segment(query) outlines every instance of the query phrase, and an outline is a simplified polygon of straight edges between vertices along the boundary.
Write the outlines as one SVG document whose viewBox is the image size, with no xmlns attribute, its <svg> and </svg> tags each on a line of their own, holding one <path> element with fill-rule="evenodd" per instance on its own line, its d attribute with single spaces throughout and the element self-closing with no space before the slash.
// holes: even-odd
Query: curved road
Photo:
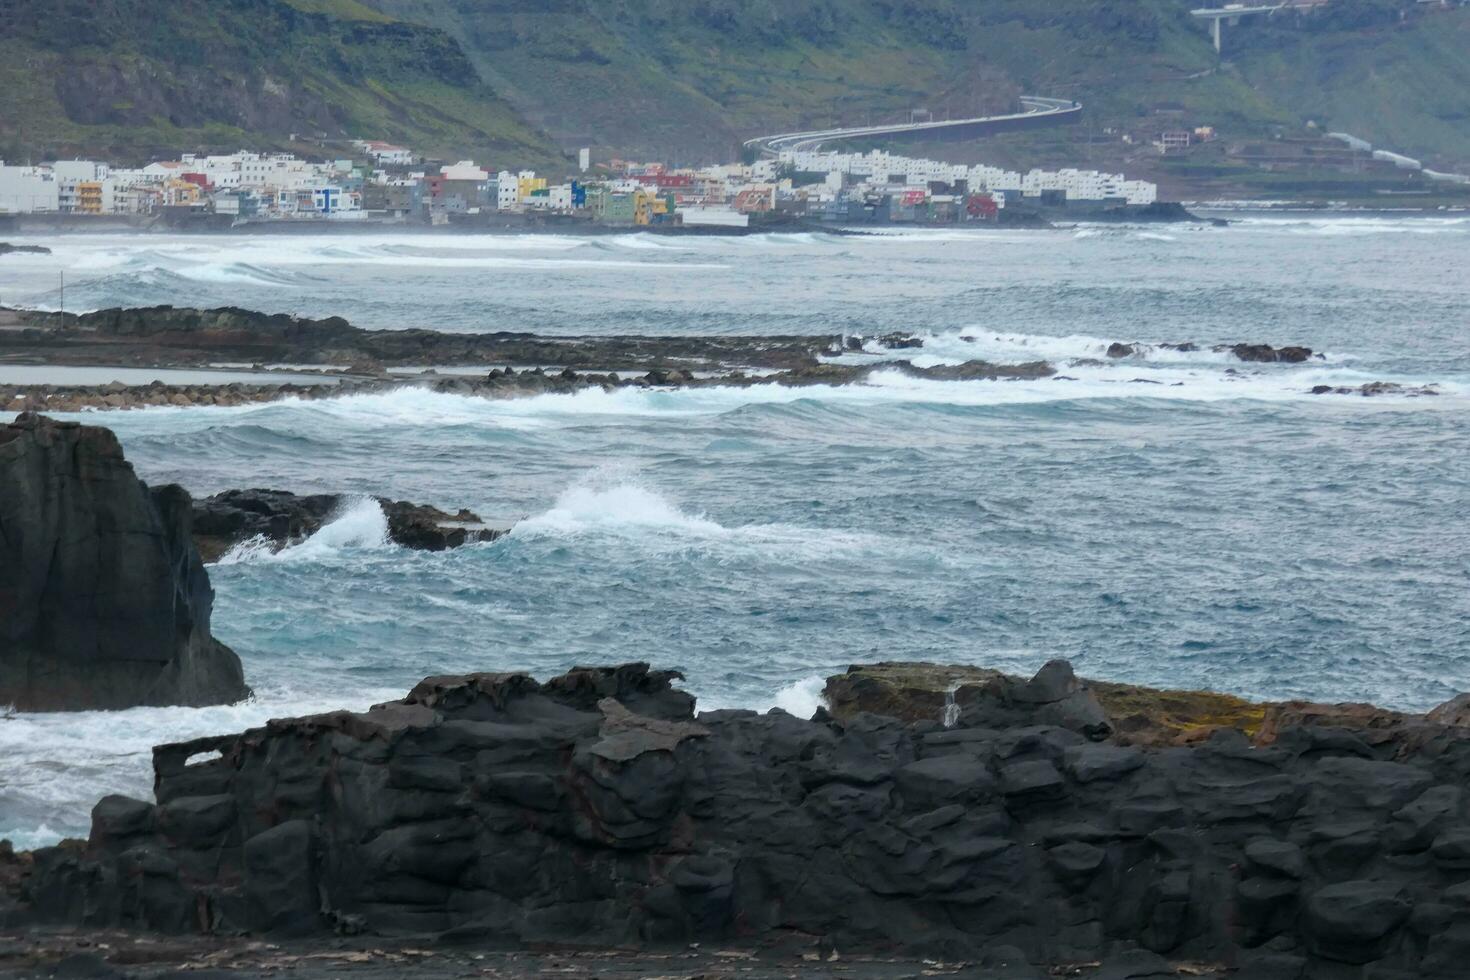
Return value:
<svg viewBox="0 0 1470 980">
<path fill-rule="evenodd" d="M 1033 96 L 1021 96 L 1024 112 L 957 120 L 935 121 L 789 133 L 764 136 L 745 141 L 744 145 L 768 156 L 774 156 L 783 150 L 811 151 L 828 142 L 877 137 L 925 137 L 937 139 L 967 138 L 1008 130 L 1056 125 L 1076 121 L 1081 112 L 1081 105 L 1075 101 Z"/>
</svg>

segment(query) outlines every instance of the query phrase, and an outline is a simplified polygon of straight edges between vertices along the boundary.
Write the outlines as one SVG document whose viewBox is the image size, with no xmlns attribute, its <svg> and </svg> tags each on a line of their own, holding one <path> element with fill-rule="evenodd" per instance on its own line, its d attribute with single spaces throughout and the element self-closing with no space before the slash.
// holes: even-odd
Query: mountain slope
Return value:
<svg viewBox="0 0 1470 980">
<path fill-rule="evenodd" d="M 1470 9 L 1414 13 L 1408 0 L 1336 0 L 1328 15 L 1233 27 L 1223 64 L 1184 0 L 731 0 L 359 0 L 395 18 L 437 26 L 459 39 L 481 74 L 520 110 L 568 147 L 583 143 L 656 158 L 725 159 L 748 136 L 790 128 L 901 118 L 916 107 L 961 116 L 1009 105 L 1022 90 L 1083 100 L 1094 128 L 1137 126 L 1160 110 L 1243 137 L 1299 128 L 1310 118 L 1390 144 L 1404 139 L 1425 156 L 1470 159 L 1470 128 L 1456 122 L 1466 95 L 1464 43 Z"/>
<path fill-rule="evenodd" d="M 1348 16 L 1347 5 L 1334 16 L 1321 15 L 1323 22 L 1281 26 L 1264 22 L 1246 26 L 1233 57 L 1240 70 L 1261 91 L 1274 93 L 1290 104 L 1299 118 L 1319 120 L 1331 129 L 1347 131 L 1384 146 L 1448 166 L 1470 167 L 1470 14 L 1470 7 L 1428 10 L 1404 21 L 1382 4 L 1365 4 L 1357 17 Z"/>
<path fill-rule="evenodd" d="M 293 146 L 319 139 L 380 138 L 404 142 L 429 153 L 473 153 L 508 162 L 551 162 L 559 156 L 548 140 L 483 82 L 454 38 L 431 28 L 399 22 L 354 0 L 174 0 L 165 6 L 144 0 L 0 0 L 0 147 L 0 156 L 12 158 L 93 154 L 124 161 L 187 150 Z"/>
</svg>

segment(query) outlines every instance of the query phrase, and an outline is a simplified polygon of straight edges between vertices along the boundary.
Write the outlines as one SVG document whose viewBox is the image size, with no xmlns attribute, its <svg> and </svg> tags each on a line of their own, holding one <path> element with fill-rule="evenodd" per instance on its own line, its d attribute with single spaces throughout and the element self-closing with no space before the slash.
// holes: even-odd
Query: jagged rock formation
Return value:
<svg viewBox="0 0 1470 980">
<path fill-rule="evenodd" d="M 235 702 L 248 696 L 239 658 L 209 634 L 213 591 L 191 539 L 191 500 L 177 485 L 149 489 L 134 474 L 110 430 L 25 414 L 0 429 L 0 702 L 24 710 L 116 709 L 142 705 L 203 705 Z"/>
<path fill-rule="evenodd" d="M 110 796 L 97 806 L 88 843 L 36 851 L 12 918 L 172 931 L 440 933 L 463 939 L 609 944 L 802 938 L 829 946 L 976 957 L 983 948 L 1044 964 L 1106 961 L 1102 976 L 1157 976 L 1171 969 L 1160 956 L 1266 977 L 1380 977 L 1461 977 L 1470 943 L 1470 832 L 1467 828 L 1470 731 L 1415 718 L 1368 738 L 1331 724 L 1284 727 L 1266 747 L 1224 728 L 1198 745 L 1152 749 L 1116 745 L 1068 728 L 1096 705 L 1066 663 L 1052 662 L 1038 676 L 963 709 L 952 727 L 858 713 L 842 720 L 735 711 L 693 713 L 692 699 L 645 665 L 578 669 L 542 685 L 521 674 L 428 678 L 403 699 L 360 714 L 338 712 L 156 749 L 156 804 Z"/>
<path fill-rule="evenodd" d="M 318 530 L 339 512 L 347 498 L 338 494 L 297 495 L 288 491 L 261 489 L 227 491 L 193 502 L 193 539 L 205 561 L 213 562 L 235 545 L 253 539 L 264 539 L 279 548 L 301 540 Z M 389 538 L 401 546 L 420 550 L 439 551 L 473 542 L 494 540 L 506 533 L 505 529 L 489 527 L 476 514 L 464 508 L 452 515 L 430 505 L 376 498 L 387 519 Z"/>
</svg>

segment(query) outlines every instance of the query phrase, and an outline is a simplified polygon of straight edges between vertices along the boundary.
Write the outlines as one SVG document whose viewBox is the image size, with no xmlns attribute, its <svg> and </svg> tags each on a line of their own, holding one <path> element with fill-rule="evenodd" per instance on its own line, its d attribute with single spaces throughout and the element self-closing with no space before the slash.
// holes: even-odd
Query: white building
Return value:
<svg viewBox="0 0 1470 980">
<path fill-rule="evenodd" d="M 445 180 L 483 182 L 489 180 L 490 174 L 472 161 L 461 161 L 451 165 L 446 165 L 441 168 L 441 175 Z"/>
<path fill-rule="evenodd" d="M 54 162 L 49 166 L 57 181 L 59 211 L 72 212 L 79 210 L 80 204 L 78 189 L 82 183 L 104 183 L 104 211 L 110 211 L 111 187 L 107 180 L 110 170 L 108 164 L 96 161 L 72 160 Z"/>
<path fill-rule="evenodd" d="M 414 162 L 414 154 L 410 149 L 382 141 L 374 141 L 356 140 L 353 144 L 373 158 L 381 166 L 411 166 Z"/>
<path fill-rule="evenodd" d="M 520 202 L 519 189 L 519 182 L 516 175 L 508 171 L 501 171 L 497 177 L 497 210 L 511 210 L 516 208 Z"/>
<path fill-rule="evenodd" d="M 0 162 L 0 213 L 14 214 L 53 213 L 59 210 L 59 186 L 54 174 L 49 168 L 35 167 L 7 166 Z"/>
</svg>

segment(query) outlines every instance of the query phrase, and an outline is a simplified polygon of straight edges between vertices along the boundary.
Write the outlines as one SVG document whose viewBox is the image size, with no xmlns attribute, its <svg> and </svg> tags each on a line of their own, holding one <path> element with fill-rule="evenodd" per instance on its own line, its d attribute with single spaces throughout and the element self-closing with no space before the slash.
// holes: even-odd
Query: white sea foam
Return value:
<svg viewBox="0 0 1470 980">
<path fill-rule="evenodd" d="M 688 515 L 661 494 L 635 483 L 617 483 L 610 486 L 578 485 L 565 490 L 550 509 L 517 525 L 515 534 L 560 534 L 591 532 L 646 532 L 652 530 L 705 537 L 719 537 L 731 534 L 729 530 L 701 515 Z"/>
<path fill-rule="evenodd" d="M 152 799 L 152 749 L 155 745 L 242 731 L 278 717 L 291 717 L 338 709 L 363 710 L 375 703 L 402 697 L 402 689 L 356 687 L 349 689 L 328 683 L 309 691 L 266 686 L 253 677 L 258 696 L 235 705 L 200 708 L 136 708 L 127 710 L 16 714 L 0 721 L 0 758 L 5 759 L 3 795 L 8 826 L 0 826 L 0 838 L 9 837 L 19 848 L 51 845 L 64 836 L 85 836 L 88 814 L 99 797 L 113 792 L 143 799 Z"/>
<path fill-rule="evenodd" d="M 238 543 L 220 557 L 218 565 L 230 565 L 259 562 L 310 562 L 333 558 L 345 552 L 392 548 L 387 518 L 380 504 L 373 497 L 347 497 L 325 524 L 305 540 L 277 550 L 271 541 L 260 535 Z"/>
<path fill-rule="evenodd" d="M 1015 363 L 1043 359 L 1061 367 L 1076 360 L 1102 360 L 1105 366 L 1134 371 L 1140 362 L 1155 365 L 1225 365 L 1239 368 L 1260 367 L 1241 362 L 1230 351 L 1215 351 L 1207 344 L 1192 350 L 1178 350 L 1159 345 L 1132 341 L 1134 353 L 1125 358 L 1107 358 L 1107 349 L 1115 341 L 1083 334 L 1057 335 L 999 332 L 978 328 L 918 334 L 924 345 L 919 349 L 887 348 L 876 340 L 869 341 L 864 348 L 866 354 L 892 360 L 907 360 L 921 367 L 958 363 L 979 359 L 1000 363 Z M 841 364 L 841 356 L 829 360 Z"/>
<path fill-rule="evenodd" d="M 1233 217 L 1229 219 L 1244 229 L 1256 232 L 1269 232 L 1326 237 L 1355 237 L 1387 235 L 1470 235 L 1470 217 L 1447 217 L 1407 215 L 1401 217 L 1389 215 L 1361 216 L 1346 216 L 1339 214 L 1323 216 L 1306 216 L 1299 214 L 1290 215 Z"/>
<path fill-rule="evenodd" d="M 797 563 L 856 557 L 878 550 L 889 552 L 903 544 L 873 535 L 829 528 L 776 524 L 723 525 L 702 513 L 686 511 L 668 496 L 613 468 L 595 471 L 562 492 L 550 508 L 515 525 L 511 535 L 518 538 L 593 538 L 635 544 L 642 553 L 712 551 L 732 555 L 751 554 Z"/>
<path fill-rule="evenodd" d="M 772 707 L 778 708 L 798 718 L 809 719 L 819 707 L 824 705 L 823 691 L 825 687 L 825 679 L 819 675 L 810 675 L 781 688 L 776 694 Z"/>
</svg>

